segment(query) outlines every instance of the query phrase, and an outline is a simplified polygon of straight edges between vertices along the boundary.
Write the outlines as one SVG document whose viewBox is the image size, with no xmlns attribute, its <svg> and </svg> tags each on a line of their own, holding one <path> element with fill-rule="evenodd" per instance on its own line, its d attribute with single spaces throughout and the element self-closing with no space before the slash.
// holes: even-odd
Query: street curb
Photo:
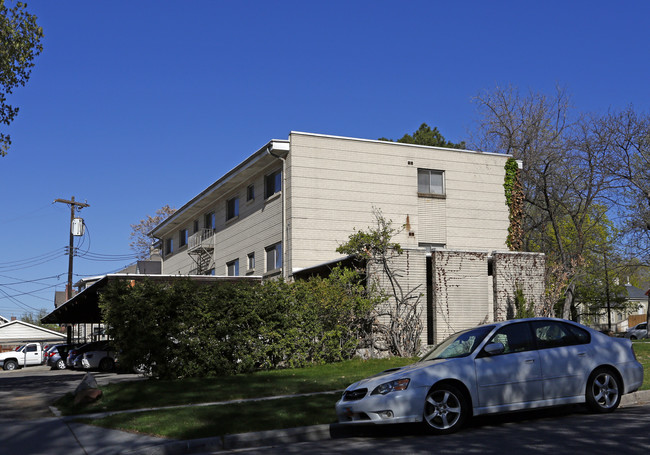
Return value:
<svg viewBox="0 0 650 455">
<path fill-rule="evenodd" d="M 301 442 L 311 442 L 332 439 L 332 428 L 339 424 L 324 424 L 319 425 L 277 430 L 272 430 L 249 433 L 229 435 L 219 437 L 170 442 L 141 449 L 122 451 L 119 455 L 180 455 L 225 450 L 234 450 L 278 444 L 285 444 Z"/>
<path fill-rule="evenodd" d="M 320 425 L 238 434 L 217 437 L 180 441 L 175 441 L 145 448 L 120 452 L 120 455 L 186 455 L 196 453 L 226 450 L 233 450 L 279 444 L 285 444 L 303 442 L 311 442 L 332 439 L 333 435 L 341 431 L 344 426 L 334 423 Z M 645 390 L 625 395 L 621 399 L 620 407 L 643 405 L 650 402 L 650 390 Z"/>
</svg>

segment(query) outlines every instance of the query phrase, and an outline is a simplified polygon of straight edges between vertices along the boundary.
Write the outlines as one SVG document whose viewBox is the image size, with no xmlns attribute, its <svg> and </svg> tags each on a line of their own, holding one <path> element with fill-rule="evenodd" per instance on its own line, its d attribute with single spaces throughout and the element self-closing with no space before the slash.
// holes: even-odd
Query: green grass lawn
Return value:
<svg viewBox="0 0 650 455">
<path fill-rule="evenodd" d="M 306 368 L 268 371 L 224 377 L 202 378 L 191 378 L 175 381 L 170 381 L 153 379 L 142 381 L 125 382 L 110 384 L 102 388 L 103 396 L 101 400 L 90 405 L 74 405 L 71 394 L 62 397 L 55 404 L 64 415 L 69 415 L 192 404 L 218 402 L 242 399 L 341 390 L 360 379 L 373 375 L 386 369 L 405 365 L 417 360 L 405 358 L 389 358 L 391 359 L 354 360 Z"/>
<path fill-rule="evenodd" d="M 354 360 L 333 364 L 293 370 L 281 370 L 226 377 L 169 381 L 151 380 L 111 384 L 103 389 L 104 397 L 97 403 L 86 406 L 72 406 L 72 395 L 67 395 L 55 403 L 65 415 L 98 412 L 215 402 L 242 399 L 338 390 L 342 390 L 351 383 L 389 368 L 411 363 L 414 359 L 393 358 L 380 360 Z M 335 422 L 334 405 L 341 393 L 249 402 L 232 404 L 170 409 L 144 412 L 116 414 L 102 419 L 82 421 L 99 426 L 178 439 L 191 439 L 281 428 L 286 428 Z M 637 358 L 643 365 L 646 372 L 642 389 L 650 389 L 650 341 L 638 341 L 633 344 Z"/>
<path fill-rule="evenodd" d="M 634 341 L 633 346 L 637 359 L 644 367 L 644 381 L 641 390 L 646 390 L 650 389 L 650 341 L 646 340 L 641 341 Z"/>
</svg>

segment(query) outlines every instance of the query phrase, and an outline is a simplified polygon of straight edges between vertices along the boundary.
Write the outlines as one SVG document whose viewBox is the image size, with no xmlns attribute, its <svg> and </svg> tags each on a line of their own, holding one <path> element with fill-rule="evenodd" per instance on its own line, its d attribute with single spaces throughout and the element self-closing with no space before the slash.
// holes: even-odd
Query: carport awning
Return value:
<svg viewBox="0 0 650 455">
<path fill-rule="evenodd" d="M 108 282 L 108 276 L 103 277 L 67 301 L 62 305 L 46 316 L 41 321 L 47 324 L 67 324 L 90 323 L 101 323 L 101 312 L 99 308 L 99 290 L 103 288 Z"/>
<path fill-rule="evenodd" d="M 110 282 L 117 280 L 126 280 L 134 282 L 143 279 L 165 282 L 172 282 L 178 280 L 190 280 L 205 284 L 224 282 L 246 282 L 257 283 L 261 282 L 261 277 L 257 276 L 237 277 L 200 276 L 154 275 L 112 274 L 104 276 L 70 299 L 40 320 L 47 324 L 78 324 L 83 323 L 94 324 L 103 322 L 99 302 L 99 296 L 103 288 Z"/>
</svg>

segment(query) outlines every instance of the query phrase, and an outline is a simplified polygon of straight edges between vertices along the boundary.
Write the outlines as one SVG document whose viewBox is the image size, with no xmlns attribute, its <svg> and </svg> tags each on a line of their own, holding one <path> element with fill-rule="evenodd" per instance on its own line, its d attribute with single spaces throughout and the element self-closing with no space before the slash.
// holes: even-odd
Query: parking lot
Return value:
<svg viewBox="0 0 650 455">
<path fill-rule="evenodd" d="M 46 366 L 37 366 L 18 369 L 14 371 L 6 371 L 0 370 L 0 415 L 0 419 L 19 419 L 24 420 L 54 416 L 48 407 L 57 399 L 67 393 L 74 391 L 86 373 L 85 371 L 69 370 L 52 370 Z M 95 377 L 99 386 L 114 382 L 139 380 L 143 378 L 135 374 L 107 373 L 91 372 Z"/>
</svg>

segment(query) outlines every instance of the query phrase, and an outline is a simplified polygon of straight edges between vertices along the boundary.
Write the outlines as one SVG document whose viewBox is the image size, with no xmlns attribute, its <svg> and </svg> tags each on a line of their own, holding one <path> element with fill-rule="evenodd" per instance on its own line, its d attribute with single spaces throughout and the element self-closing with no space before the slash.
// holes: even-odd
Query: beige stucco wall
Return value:
<svg viewBox="0 0 650 455">
<path fill-rule="evenodd" d="M 290 266 L 295 270 L 315 265 L 337 257 L 335 250 L 355 229 L 366 229 L 374 224 L 373 207 L 380 208 L 386 218 L 392 220 L 394 228 L 399 228 L 409 220 L 412 233 L 410 237 L 405 231 L 394 239 L 404 246 L 417 247 L 419 243 L 442 243 L 448 248 L 463 248 L 487 251 L 505 248 L 508 223 L 508 215 L 503 189 L 504 167 L 507 156 L 418 146 L 296 133 L 290 135 L 291 150 L 288 165 L 290 172 L 290 197 L 287 208 L 292 256 Z M 417 187 L 417 168 L 445 170 L 446 199 L 418 198 Z"/>
</svg>

